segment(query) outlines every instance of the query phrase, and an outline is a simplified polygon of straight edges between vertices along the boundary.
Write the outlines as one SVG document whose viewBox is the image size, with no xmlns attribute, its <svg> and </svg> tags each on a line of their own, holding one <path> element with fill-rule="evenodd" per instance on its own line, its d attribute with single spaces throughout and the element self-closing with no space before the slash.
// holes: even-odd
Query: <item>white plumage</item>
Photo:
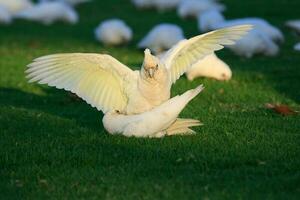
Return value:
<svg viewBox="0 0 300 200">
<path fill-rule="evenodd" d="M 145 56 L 141 71 L 133 71 L 109 55 L 81 53 L 49 55 L 35 59 L 33 63 L 29 64 L 26 73 L 31 82 L 37 81 L 41 84 L 46 84 L 75 93 L 89 104 L 105 113 L 110 112 L 115 112 L 126 115 L 139 114 L 150 110 L 160 105 L 170 98 L 170 92 L 172 84 L 192 65 L 197 61 L 217 50 L 223 49 L 223 45 L 232 45 L 237 40 L 247 33 L 251 26 L 245 25 L 221 29 L 197 36 L 190 39 L 181 41 L 171 49 L 160 59 L 152 55 L 149 49 L 145 49 Z"/>
<path fill-rule="evenodd" d="M 198 25 L 200 30 L 203 31 L 211 30 L 242 24 L 243 22 L 247 22 L 253 25 L 254 29 L 249 32 L 245 37 L 238 41 L 235 46 L 230 46 L 229 48 L 238 55 L 243 56 L 249 58 L 256 54 L 263 54 L 267 56 L 276 56 L 279 52 L 279 48 L 275 41 L 283 41 L 283 36 L 281 32 L 277 29 L 261 19 L 255 18 L 250 18 L 231 20 L 226 21 L 222 15 L 222 14 L 214 10 L 210 10 L 199 15 L 198 20 Z"/>
<path fill-rule="evenodd" d="M 73 24 L 77 23 L 79 18 L 75 10 L 71 7 L 64 3 L 60 2 L 43 2 L 45 3 L 40 3 L 31 8 L 25 10 L 17 14 L 16 17 L 28 20 L 37 21 L 42 23 L 46 25 L 50 25 L 56 21 L 63 21 L 68 23 Z"/>
<path fill-rule="evenodd" d="M 223 11 L 227 8 L 225 6 L 213 0 L 182 0 L 178 6 L 177 10 L 177 14 L 182 18 L 187 18 L 189 17 L 196 18 L 199 14 L 208 10 L 212 10 Z"/>
<path fill-rule="evenodd" d="M 10 13 L 7 9 L 0 5 L 0 24 L 10 24 L 12 21 L 12 17 Z"/>
<path fill-rule="evenodd" d="M 13 15 L 21 11 L 32 7 L 33 5 L 33 3 L 29 0 L 0 0 L 0 6 L 4 7 L 11 15 Z"/>
<path fill-rule="evenodd" d="M 131 28 L 127 25 L 126 26 L 125 22 L 119 19 L 108 19 L 110 20 L 106 20 L 99 24 L 99 25 L 94 31 L 96 39 L 103 43 L 107 45 L 119 45 L 127 43 L 132 39 L 132 32 Z"/>
<path fill-rule="evenodd" d="M 105 128 L 109 133 L 114 134 L 122 134 L 126 136 L 147 137 L 161 137 L 166 135 L 185 134 L 191 134 L 195 132 L 189 128 L 193 126 L 198 126 L 202 124 L 198 120 L 186 119 L 181 119 L 177 118 L 180 113 L 184 108 L 190 100 L 191 100 L 201 92 L 203 88 L 202 85 L 195 88 L 197 89 L 190 90 L 181 95 L 176 96 L 172 98 L 158 106 L 150 110 L 140 114 L 132 115 L 125 115 L 114 112 L 110 112 L 105 115 L 103 119 L 103 124 Z"/>
<path fill-rule="evenodd" d="M 159 24 L 154 27 L 138 44 L 138 48 L 148 48 L 156 54 L 158 54 L 164 51 L 168 50 L 181 40 L 185 39 L 184 36 L 182 29 L 178 26 L 173 24 Z"/>
<path fill-rule="evenodd" d="M 194 79 L 198 77 L 207 77 L 222 81 L 231 79 L 232 75 L 232 72 L 230 68 L 225 62 L 220 59 L 213 53 L 209 55 L 208 55 L 194 64 L 186 71 L 186 75 L 188 79 L 188 80 L 192 81 Z"/>
<path fill-rule="evenodd" d="M 286 25 L 294 30 L 299 34 L 300 34 L 300 20 L 290 20 L 286 22 Z"/>
</svg>

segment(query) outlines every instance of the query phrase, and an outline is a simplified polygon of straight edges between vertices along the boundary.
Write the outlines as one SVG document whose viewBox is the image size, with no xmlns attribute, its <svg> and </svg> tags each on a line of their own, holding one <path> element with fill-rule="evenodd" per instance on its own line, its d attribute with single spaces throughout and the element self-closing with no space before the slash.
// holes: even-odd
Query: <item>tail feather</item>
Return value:
<svg viewBox="0 0 300 200">
<path fill-rule="evenodd" d="M 169 135 L 190 134 L 194 134 L 195 132 L 191 129 L 189 128 L 192 127 L 204 125 L 198 120 L 192 119 L 185 119 L 177 118 L 175 122 L 166 130 L 168 136 Z"/>
</svg>

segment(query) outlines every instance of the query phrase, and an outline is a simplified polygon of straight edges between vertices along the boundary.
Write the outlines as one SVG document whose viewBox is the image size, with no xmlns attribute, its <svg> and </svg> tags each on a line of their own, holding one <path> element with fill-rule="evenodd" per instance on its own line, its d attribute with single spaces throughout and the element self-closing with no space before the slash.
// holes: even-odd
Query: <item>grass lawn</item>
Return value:
<svg viewBox="0 0 300 200">
<path fill-rule="evenodd" d="M 180 117 L 200 119 L 205 125 L 196 129 L 197 135 L 184 137 L 180 136 L 157 139 L 140 139 L 109 135 L 103 128 L 101 120 L 103 115 L 83 102 L 71 100 L 65 91 L 34 84 L 28 84 L 24 76 L 25 66 L 34 58 L 42 55 L 63 52 L 89 52 L 108 53 L 135 69 L 139 68 L 143 58 L 143 52 L 135 49 L 135 45 L 153 25 L 162 22 L 176 23 L 184 29 L 187 37 L 197 35 L 196 20 L 180 20 L 174 12 L 158 13 L 154 11 L 138 11 L 126 0 L 94 0 L 93 3 L 83 5 L 78 7 L 81 19 L 79 24 L 72 26 L 60 23 L 47 27 L 33 22 L 17 21 L 11 26 L 0 26 L 0 199 L 169 199 L 300 199 L 300 115 L 284 117 L 264 108 L 265 103 L 282 103 L 299 110 L 300 94 L 300 54 L 292 50 L 292 46 L 299 38 L 282 24 L 288 19 L 299 18 L 300 1 L 296 0 L 287 1 L 281 0 L 224 1 L 228 8 L 225 17 L 232 18 L 252 16 L 263 17 L 282 29 L 285 34 L 286 40 L 278 57 L 272 58 L 257 56 L 249 60 L 237 57 L 226 49 L 218 53 L 233 69 L 233 79 L 228 82 L 219 82 L 208 79 L 199 79 L 189 83 L 184 76 L 175 84 L 172 90 L 173 95 L 181 93 L 202 83 L 207 88 L 185 108 Z M 134 40 L 129 46 L 117 48 L 105 47 L 93 40 L 93 29 L 100 21 L 112 17 L 121 17 L 134 29 Z"/>
</svg>

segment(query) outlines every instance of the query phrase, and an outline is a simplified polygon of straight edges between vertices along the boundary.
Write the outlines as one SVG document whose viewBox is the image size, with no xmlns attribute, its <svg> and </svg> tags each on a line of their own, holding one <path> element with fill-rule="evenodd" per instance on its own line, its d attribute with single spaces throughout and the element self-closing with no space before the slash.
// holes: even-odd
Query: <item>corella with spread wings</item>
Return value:
<svg viewBox="0 0 300 200">
<path fill-rule="evenodd" d="M 192 64 L 215 51 L 223 48 L 223 45 L 232 45 L 237 40 L 247 33 L 252 27 L 248 25 L 244 25 L 216 30 L 190 39 L 181 41 L 166 53 L 166 55 L 159 59 L 151 54 L 150 50 L 146 49 L 143 65 L 140 71 L 133 71 L 109 55 L 82 53 L 59 54 L 49 55 L 35 59 L 33 63 L 29 64 L 26 73 L 31 82 L 36 81 L 41 84 L 46 84 L 70 91 L 76 94 L 90 104 L 105 113 L 112 112 L 116 112 L 125 115 L 139 114 L 150 110 L 160 105 L 169 99 L 171 86 Z"/>
</svg>

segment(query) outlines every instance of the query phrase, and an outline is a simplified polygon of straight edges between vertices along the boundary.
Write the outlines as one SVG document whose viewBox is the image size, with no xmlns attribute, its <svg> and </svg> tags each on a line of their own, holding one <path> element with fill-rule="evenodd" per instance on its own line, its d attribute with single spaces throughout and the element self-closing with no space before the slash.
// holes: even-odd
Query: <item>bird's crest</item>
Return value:
<svg viewBox="0 0 300 200">
<path fill-rule="evenodd" d="M 157 65 L 157 61 L 155 57 L 155 56 L 152 55 L 150 50 L 149 49 L 145 49 L 144 54 L 144 62 L 143 64 L 144 68 L 153 68 Z"/>
</svg>

